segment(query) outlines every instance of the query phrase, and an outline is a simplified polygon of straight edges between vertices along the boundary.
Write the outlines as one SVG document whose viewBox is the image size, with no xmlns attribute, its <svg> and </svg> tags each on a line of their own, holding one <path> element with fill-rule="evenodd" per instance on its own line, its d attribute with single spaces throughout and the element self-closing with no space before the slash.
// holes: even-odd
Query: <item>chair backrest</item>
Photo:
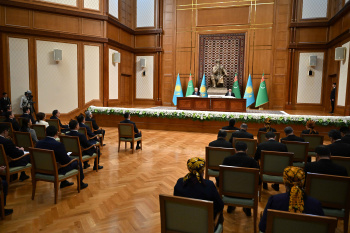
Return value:
<svg viewBox="0 0 350 233">
<path fill-rule="evenodd" d="M 308 156 L 308 154 L 309 142 L 305 142 L 289 141 L 282 141 L 282 143 L 283 143 L 287 146 L 288 152 L 293 152 L 294 154 L 293 162 L 303 162 L 306 164 Z"/>
<path fill-rule="evenodd" d="M 214 233 L 214 219 L 213 202 L 189 198 L 180 197 L 160 194 L 159 197 L 160 204 L 161 224 L 161 233 L 172 232 L 178 232 L 201 233 L 207 232 Z"/>
<path fill-rule="evenodd" d="M 29 149 L 31 158 L 33 173 L 42 173 L 46 174 L 55 175 L 57 176 L 58 172 L 57 167 L 55 156 L 53 150 L 39 149 L 35 148 L 31 148 Z"/>
<path fill-rule="evenodd" d="M 46 136 L 46 126 L 44 125 L 40 125 L 34 124 L 36 125 L 32 125 L 32 128 L 35 130 L 38 140 L 44 139 Z"/>
<path fill-rule="evenodd" d="M 257 204 L 258 199 L 259 183 L 259 169 L 251 168 L 236 167 L 220 165 L 220 169 L 219 170 L 220 174 L 219 189 L 220 195 L 223 195 L 233 197 L 245 198 L 254 199 Z"/>
<path fill-rule="evenodd" d="M 320 201 L 323 207 L 333 208 L 340 209 L 349 209 L 350 200 L 349 195 L 350 197 L 350 177 L 346 177 L 329 175 L 322 174 L 308 173 L 306 179 L 306 194 L 310 196 L 315 198 Z"/>
<path fill-rule="evenodd" d="M 21 128 L 22 126 L 24 117 L 18 117 L 16 118 Z"/>
<path fill-rule="evenodd" d="M 230 142 L 229 141 L 230 137 L 231 138 L 233 132 L 236 132 L 238 130 L 223 130 L 226 131 L 227 135 L 226 137 L 226 141 Z M 222 130 L 221 128 L 220 130 Z"/>
<path fill-rule="evenodd" d="M 15 145 L 19 147 L 23 147 L 26 150 L 30 149 L 28 148 L 30 147 L 34 147 L 33 141 L 30 133 L 28 132 L 16 132 L 15 130 L 14 135 Z"/>
<path fill-rule="evenodd" d="M 296 233 L 294 232 L 303 233 L 335 233 L 336 228 L 337 224 L 337 219 L 332 217 L 328 217 L 295 213 L 270 209 L 268 209 L 267 216 L 267 225 L 265 233 Z"/>
<path fill-rule="evenodd" d="M 267 140 L 265 136 L 267 132 L 262 131 L 258 131 L 257 140 L 258 144 L 263 143 L 261 142 L 266 142 Z M 274 133 L 276 136 L 276 141 L 279 142 L 280 138 L 280 133 L 278 132 L 274 132 Z"/>
<path fill-rule="evenodd" d="M 88 140 L 89 138 L 87 134 L 87 129 L 83 127 L 79 127 L 78 132 L 84 135 L 85 135 L 85 136 Z"/>
<path fill-rule="evenodd" d="M 265 174 L 275 176 L 283 176 L 283 172 L 286 167 L 288 166 L 292 166 L 293 164 L 293 153 L 289 152 L 284 152 L 266 151 L 262 150 L 261 152 L 260 169 L 260 175 Z"/>
<path fill-rule="evenodd" d="M 301 137 L 306 141 L 304 142 L 309 142 L 309 146 L 308 151 L 310 152 L 314 152 L 316 147 L 320 145 L 323 145 L 324 140 L 324 136 L 323 135 L 313 134 L 301 134 Z"/>
<path fill-rule="evenodd" d="M 9 166 L 8 163 L 7 156 L 5 152 L 4 148 L 2 144 L 0 144 L 0 166 L 4 166 L 8 167 Z"/>
<path fill-rule="evenodd" d="M 247 155 L 254 158 L 257 147 L 257 140 L 255 139 L 239 138 L 234 138 L 232 142 L 233 148 L 235 148 L 235 144 L 237 141 L 241 141 L 246 143 L 248 148 Z"/>
<path fill-rule="evenodd" d="M 9 122 L 0 122 L 0 124 L 4 124 L 8 125 L 9 129 L 9 135 L 12 139 L 13 137 L 13 131 L 14 131 L 11 123 Z"/>
<path fill-rule="evenodd" d="M 4 116 L 0 116 L 0 122 L 4 122 L 6 119 L 6 117 Z"/>
<path fill-rule="evenodd" d="M 50 127 L 51 126 L 55 126 L 59 132 L 61 129 L 60 130 L 59 120 L 57 119 L 47 119 L 44 121 L 47 121 Z"/>
<path fill-rule="evenodd" d="M 207 146 L 206 149 L 206 154 L 205 158 L 206 164 L 205 163 L 206 168 L 206 172 L 208 168 L 209 169 L 219 170 L 219 166 L 222 165 L 224 158 L 225 158 L 231 155 L 235 154 L 235 149 L 231 148 L 211 147 Z"/>
<path fill-rule="evenodd" d="M 123 123 L 119 123 L 118 126 L 119 138 L 122 137 L 129 138 L 127 137 L 132 138 L 134 137 L 134 126 L 133 124 Z"/>
<path fill-rule="evenodd" d="M 92 131 L 94 130 L 92 125 L 92 121 L 85 121 L 85 125 L 89 127 Z"/>
<path fill-rule="evenodd" d="M 337 156 L 331 156 L 331 158 L 332 162 L 336 164 L 346 168 L 347 170 L 348 176 L 350 176 L 350 159 L 349 157 Z"/>
<path fill-rule="evenodd" d="M 79 138 L 78 136 L 72 136 L 60 135 L 59 137 L 61 142 L 63 143 L 67 152 L 72 152 L 71 156 L 72 155 L 77 156 L 81 156 L 81 150 Z"/>
</svg>

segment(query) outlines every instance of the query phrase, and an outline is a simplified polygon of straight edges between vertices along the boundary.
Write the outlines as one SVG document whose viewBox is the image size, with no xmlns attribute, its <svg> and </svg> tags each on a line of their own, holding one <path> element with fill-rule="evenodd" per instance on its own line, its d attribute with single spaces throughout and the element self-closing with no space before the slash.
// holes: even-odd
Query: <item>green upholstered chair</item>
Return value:
<svg viewBox="0 0 350 233">
<path fill-rule="evenodd" d="M 24 117 L 16 117 L 17 122 L 19 123 L 20 127 L 22 127 L 22 125 Z M 32 123 L 34 123 L 33 121 Z"/>
<path fill-rule="evenodd" d="M 32 140 L 31 134 L 28 132 L 20 132 L 15 131 L 14 133 L 14 137 L 15 145 L 19 147 L 23 147 L 26 151 L 28 151 L 30 147 L 34 147 L 34 144 Z"/>
<path fill-rule="evenodd" d="M 304 142 L 309 142 L 308 155 L 309 156 L 316 156 L 315 150 L 317 146 L 322 145 L 323 145 L 324 140 L 324 136 L 323 135 L 313 134 L 301 134 L 301 137 L 306 141 Z"/>
<path fill-rule="evenodd" d="M 85 135 L 88 140 L 95 139 L 97 140 L 98 135 L 93 136 L 95 137 L 90 137 L 88 136 L 86 128 L 80 127 L 78 130 L 78 132 Z M 101 143 L 98 141 L 95 145 L 99 147 L 100 149 L 101 147 Z"/>
<path fill-rule="evenodd" d="M 223 227 L 221 223 L 217 224 L 219 220 L 220 213 L 214 218 L 213 202 L 203 200 L 188 198 L 166 195 L 160 194 L 159 197 L 160 204 L 161 224 L 161 232 L 164 233 L 176 232 L 197 233 L 213 233 L 216 225 L 217 225 L 216 233 L 220 233 L 223 231 Z"/>
<path fill-rule="evenodd" d="M 131 142 L 133 146 L 132 149 L 132 153 L 134 153 L 135 142 L 140 141 L 141 149 L 142 151 L 142 137 L 140 137 L 134 138 L 135 133 L 134 132 L 134 126 L 133 124 L 123 123 L 119 123 L 118 126 L 119 141 L 118 148 L 118 153 L 120 150 L 120 144 L 123 140 L 125 143 L 125 150 L 127 147 L 127 142 Z"/>
<path fill-rule="evenodd" d="M 0 122 L 4 122 L 6 119 L 6 117 L 4 116 L 0 116 Z"/>
<path fill-rule="evenodd" d="M 266 136 L 265 136 L 267 132 L 262 131 L 258 131 L 257 139 L 257 143 L 259 144 L 263 142 L 266 142 L 267 141 Z M 276 136 L 276 141 L 278 142 L 280 139 L 280 133 L 278 132 L 273 132 Z"/>
<path fill-rule="evenodd" d="M 83 155 L 83 151 L 89 150 L 91 148 L 95 146 L 93 145 L 87 148 L 82 148 L 80 145 L 79 137 L 77 136 L 70 136 L 60 135 L 60 142 L 62 142 L 63 143 L 65 147 L 67 152 L 72 152 L 70 155 L 71 158 L 78 159 L 81 163 L 94 159 L 98 157 L 98 154 L 96 153 L 95 152 L 92 156 L 88 155 Z M 98 159 L 96 159 L 95 162 L 96 172 L 98 172 Z"/>
<path fill-rule="evenodd" d="M 348 176 L 350 176 L 350 159 L 349 157 L 335 156 L 331 156 L 331 161 L 332 159 L 333 163 L 337 164 L 346 168 L 348 173 Z"/>
<path fill-rule="evenodd" d="M 41 140 L 45 138 L 46 136 L 46 126 L 44 125 L 39 125 L 33 124 L 32 127 L 35 130 L 38 140 Z"/>
<path fill-rule="evenodd" d="M 4 194 L 2 184 L 2 180 L 0 177 L 0 219 L 4 219 L 5 218 L 4 207 Z"/>
<path fill-rule="evenodd" d="M 227 135 L 226 137 L 226 141 L 230 142 L 229 141 L 230 137 L 231 138 L 233 132 L 236 132 L 238 130 L 223 130 L 226 131 Z M 221 128 L 220 130 L 222 130 Z"/>
<path fill-rule="evenodd" d="M 0 170 L 0 174 L 1 176 L 5 176 L 6 178 L 7 183 L 10 184 L 10 177 L 12 174 L 16 174 L 23 171 L 28 170 L 29 170 L 33 167 L 32 166 L 29 162 L 26 166 L 10 167 L 9 168 L 9 164 L 10 162 L 19 160 L 28 154 L 25 154 L 22 156 L 15 159 L 13 159 L 6 155 L 5 151 L 2 144 L 0 144 L 0 167 L 3 166 L 6 168 L 4 170 Z"/>
<path fill-rule="evenodd" d="M 260 178 L 262 182 L 269 183 L 283 184 L 283 172 L 286 167 L 294 165 L 293 164 L 293 153 L 289 152 L 284 152 L 266 151 L 262 150 L 261 152 L 260 169 Z M 262 184 L 260 187 L 260 194 L 259 201 L 261 201 Z"/>
<path fill-rule="evenodd" d="M 259 169 L 227 166 L 220 165 L 220 171 L 219 192 L 225 205 L 231 206 L 235 206 L 247 208 L 252 208 L 254 213 L 253 212 L 254 222 L 254 232 L 258 231 L 257 230 L 257 219 L 259 187 Z"/>
<path fill-rule="evenodd" d="M 13 140 L 13 133 L 14 131 L 11 123 L 9 122 L 0 122 L 0 124 L 4 124 L 8 125 L 9 129 L 9 131 L 8 135 L 9 139 Z"/>
<path fill-rule="evenodd" d="M 350 177 L 345 177 L 328 175 L 320 174 L 308 173 L 306 177 L 306 194 L 310 196 L 315 198 L 321 202 L 322 206 L 325 216 L 335 217 L 344 220 L 344 233 L 348 233 L 349 216 L 350 206 Z"/>
<path fill-rule="evenodd" d="M 224 158 L 235 154 L 235 149 L 231 148 L 229 148 L 211 147 L 207 146 L 206 149 L 205 162 L 206 160 L 205 167 L 205 179 L 207 179 L 210 177 L 219 177 L 219 166 L 222 165 Z"/>
<path fill-rule="evenodd" d="M 48 119 L 44 120 L 47 121 L 50 127 L 51 126 L 55 126 L 59 133 L 60 131 L 61 133 L 61 128 L 59 122 L 59 120 L 57 119 Z"/>
<path fill-rule="evenodd" d="M 267 220 L 267 225 L 265 233 L 297 233 L 295 232 L 302 233 L 335 233 L 336 228 L 337 224 L 337 219 L 332 217 L 328 217 L 312 215 L 288 212 L 284 211 L 280 211 L 271 209 L 268 209 Z"/>
<path fill-rule="evenodd" d="M 56 162 L 56 159 L 53 150 L 46 150 L 42 149 L 30 148 L 31 159 L 33 164 L 32 177 L 32 200 L 34 200 L 36 189 L 36 181 L 42 181 L 54 183 L 55 193 L 55 198 L 54 203 L 57 203 L 58 190 L 60 182 L 66 180 L 75 176 L 77 177 L 77 188 L 79 194 L 80 192 L 80 174 L 79 169 L 83 168 L 74 169 L 68 172 L 64 175 L 58 174 L 58 169 L 67 166 L 78 159 L 72 159 L 68 164 L 62 165 Z"/>
<path fill-rule="evenodd" d="M 287 146 L 288 152 L 294 153 L 293 162 L 293 166 L 297 166 L 303 168 L 307 162 L 308 156 L 308 154 L 309 142 L 305 142 L 289 141 L 281 141 Z"/>
<path fill-rule="evenodd" d="M 85 121 L 85 125 L 86 125 L 90 128 L 92 132 L 94 132 L 93 125 L 92 126 L 92 121 Z M 98 134 L 100 142 L 101 148 L 103 145 L 103 135 L 102 134 Z"/>
<path fill-rule="evenodd" d="M 257 140 L 255 139 L 239 138 L 234 138 L 232 142 L 233 149 L 234 147 L 235 149 L 235 143 L 238 141 L 245 142 L 247 144 L 248 148 L 247 155 L 253 158 L 254 158 L 256 152 L 257 146 Z"/>
</svg>

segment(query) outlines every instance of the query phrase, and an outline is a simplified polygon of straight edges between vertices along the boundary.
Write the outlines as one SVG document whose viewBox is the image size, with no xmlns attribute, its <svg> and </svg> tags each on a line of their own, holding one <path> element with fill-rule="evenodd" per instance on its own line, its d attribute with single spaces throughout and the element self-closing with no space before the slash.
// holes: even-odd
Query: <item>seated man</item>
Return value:
<svg viewBox="0 0 350 233">
<path fill-rule="evenodd" d="M 5 118 L 6 116 L 5 122 L 10 122 L 12 125 L 12 127 L 14 131 L 18 131 L 20 130 L 20 126 L 16 119 L 15 120 L 14 114 L 10 111 L 9 111 L 5 113 Z"/>
<path fill-rule="evenodd" d="M 339 130 L 332 129 L 328 134 L 328 135 L 332 144 L 328 145 L 329 148 L 332 156 L 339 156 L 350 157 L 350 145 L 341 141 L 341 134 Z"/>
<path fill-rule="evenodd" d="M 199 92 L 197 87 L 196 86 L 193 93 L 191 94 L 194 95 L 200 96 L 200 92 Z"/>
<path fill-rule="evenodd" d="M 35 124 L 35 121 L 32 115 L 31 116 L 30 108 L 26 107 L 23 107 L 23 114 L 19 117 L 26 118 L 27 118 L 31 120 L 32 124 Z"/>
<path fill-rule="evenodd" d="M 330 158 L 331 154 L 329 147 L 328 147 L 324 145 L 320 145 L 315 148 L 316 156 L 316 162 L 311 162 L 306 164 L 304 169 L 305 173 L 316 173 L 332 175 L 341 176 L 348 176 L 348 174 L 346 168 L 342 166 L 336 164 L 332 162 Z"/>
<path fill-rule="evenodd" d="M 36 148 L 42 149 L 53 150 L 55 155 L 56 161 L 57 162 L 62 165 L 68 164 L 72 159 L 69 157 L 63 143 L 56 141 L 56 138 L 58 138 L 58 131 L 56 127 L 54 126 L 48 126 L 46 129 L 46 134 L 47 136 L 36 144 Z M 68 172 L 74 169 L 78 169 L 78 165 L 80 168 L 80 181 L 81 189 L 87 188 L 89 184 L 83 183 L 84 177 L 81 161 L 75 161 L 68 166 L 58 169 L 58 174 L 64 175 Z M 60 188 L 63 188 L 75 184 L 66 180 L 65 180 L 60 183 Z"/>
<path fill-rule="evenodd" d="M 225 126 L 221 128 L 224 130 L 238 130 L 240 129 L 234 126 L 236 121 L 234 120 L 236 119 L 232 118 L 229 120 L 229 126 Z"/>
<path fill-rule="evenodd" d="M 1 116 L 6 116 L 7 111 L 8 112 L 12 112 L 12 107 L 13 106 L 10 105 L 6 106 L 5 111 L 4 110 L 1 114 Z"/>
<path fill-rule="evenodd" d="M 18 158 L 24 155 L 24 149 L 22 148 L 16 147 L 12 140 L 8 139 L 7 139 L 9 131 L 9 126 L 5 124 L 0 124 L 0 144 L 2 144 L 4 148 L 6 155 L 13 159 Z M 26 166 L 29 162 L 30 164 L 30 154 L 28 153 L 27 155 L 20 159 L 19 160 L 10 162 L 9 165 L 10 169 L 12 167 Z M 26 175 L 25 171 L 22 171 L 19 180 L 23 181 L 29 178 L 30 177 Z"/>
<path fill-rule="evenodd" d="M 281 142 L 284 141 L 295 141 L 304 142 L 305 140 L 303 138 L 299 137 L 298 138 L 295 134 L 294 136 L 294 131 L 292 127 L 289 126 L 285 128 L 284 131 L 286 135 L 287 136 L 283 138 L 282 137 Z"/>
<path fill-rule="evenodd" d="M 230 141 L 231 144 L 233 140 L 233 138 L 243 138 L 254 139 L 254 136 L 251 134 L 247 132 L 247 128 L 248 128 L 247 124 L 243 123 L 242 123 L 240 127 L 240 130 L 232 133 L 231 137 L 229 141 Z"/>
<path fill-rule="evenodd" d="M 226 140 L 227 132 L 223 130 L 219 130 L 218 137 L 217 135 L 217 140 L 215 140 L 209 143 L 209 146 L 214 147 L 232 148 L 232 144 L 227 141 Z"/>
<path fill-rule="evenodd" d="M 341 135 L 342 137 L 341 141 L 344 143 L 346 143 L 350 144 L 350 131 L 348 127 L 344 126 L 340 128 Z"/>
<path fill-rule="evenodd" d="M 57 119 L 61 128 L 61 131 L 64 132 L 68 131 L 69 128 L 68 125 L 63 125 L 60 120 L 59 118 L 60 116 L 60 112 L 58 110 L 54 110 L 52 113 L 52 117 L 51 115 L 50 119 Z"/>
<path fill-rule="evenodd" d="M 6 206 L 6 199 L 8 192 L 8 182 L 7 184 L 6 180 L 1 180 L 1 177 L 0 180 L 0 191 L 1 189 L 4 195 L 4 201 L 3 206 Z M 13 209 L 4 209 L 4 213 L 6 217 L 7 216 L 13 213 Z"/>
<path fill-rule="evenodd" d="M 89 126 L 85 125 L 85 119 L 84 115 L 80 114 L 77 118 L 78 124 L 79 122 L 79 127 L 82 128 L 86 128 L 87 134 L 89 138 L 92 138 L 89 141 L 93 143 L 94 144 L 95 144 L 100 141 L 99 138 L 99 136 L 93 133 L 90 128 Z"/>
<path fill-rule="evenodd" d="M 235 97 L 235 95 L 232 91 L 232 89 L 228 89 L 228 92 L 224 95 L 226 96 L 230 96 Z"/>
<path fill-rule="evenodd" d="M 81 147 L 86 148 L 90 147 L 94 144 L 87 140 L 87 139 L 85 135 L 78 132 L 79 128 L 79 125 L 77 121 L 75 120 L 71 120 L 69 123 L 70 132 L 65 135 L 72 136 L 78 136 L 79 138 L 80 143 Z M 83 151 L 83 154 L 92 156 L 95 153 L 99 154 L 98 155 L 98 164 L 99 164 L 100 156 L 100 152 L 98 147 L 96 145 L 88 150 Z M 91 166 L 88 163 L 88 161 L 85 161 L 84 164 L 84 169 L 85 169 Z M 104 167 L 99 165 L 98 165 L 98 169 L 102 169 Z M 96 170 L 96 168 L 94 164 L 93 170 Z"/>
<path fill-rule="evenodd" d="M 92 123 L 92 124 L 94 131 L 95 134 L 102 134 L 102 135 L 104 139 L 105 131 L 105 130 L 100 128 L 97 124 L 95 120 L 94 118 L 93 120 L 93 116 L 91 112 L 92 111 L 86 111 L 85 114 L 86 116 L 85 121 L 91 121 Z"/>
<path fill-rule="evenodd" d="M 142 136 L 141 131 L 138 130 L 135 123 L 131 121 L 130 120 L 131 116 L 130 118 L 130 113 L 128 112 L 127 111 L 124 115 L 125 120 L 124 120 L 119 123 L 124 123 L 133 124 L 134 126 L 134 134 L 135 132 L 134 138 L 140 137 Z M 140 141 L 137 142 L 136 150 L 140 149 Z M 131 148 L 133 148 L 133 146 L 131 143 Z"/>
<path fill-rule="evenodd" d="M 255 168 L 259 169 L 260 168 L 257 162 L 252 158 L 247 155 L 248 148 L 246 143 L 238 141 L 235 145 L 236 150 L 236 154 L 229 156 L 224 159 L 222 164 L 226 166 L 246 167 L 247 168 Z M 251 209 L 249 208 L 243 208 L 244 213 L 245 211 L 246 216 L 251 216 Z M 236 208 L 232 206 L 228 206 L 227 211 L 229 213 L 230 213 Z"/>
</svg>

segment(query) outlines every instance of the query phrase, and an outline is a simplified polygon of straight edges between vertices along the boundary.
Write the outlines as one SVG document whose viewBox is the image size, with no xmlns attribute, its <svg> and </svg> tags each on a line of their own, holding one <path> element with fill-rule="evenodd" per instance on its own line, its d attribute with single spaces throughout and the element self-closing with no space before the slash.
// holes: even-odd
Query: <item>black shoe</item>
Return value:
<svg viewBox="0 0 350 233">
<path fill-rule="evenodd" d="M 88 188 L 88 184 L 83 182 L 81 182 L 80 187 L 81 190 L 86 188 L 87 186 Z"/>
<path fill-rule="evenodd" d="M 74 184 L 74 182 L 70 182 L 66 180 L 65 180 L 61 182 L 60 185 L 60 189 L 62 189 L 66 187 L 70 186 Z"/>
<path fill-rule="evenodd" d="M 136 150 L 137 150 L 142 148 L 140 146 L 136 146 Z"/>
<path fill-rule="evenodd" d="M 104 146 L 106 146 L 106 144 L 101 145 Z"/>
<path fill-rule="evenodd" d="M 4 212 L 5 216 L 11 215 L 13 213 L 13 209 L 4 209 Z"/>
<path fill-rule="evenodd" d="M 263 183 L 263 189 L 268 190 L 268 186 L 267 183 Z"/>
<path fill-rule="evenodd" d="M 272 184 L 271 186 L 275 191 L 279 191 L 279 184 Z"/>
<path fill-rule="evenodd" d="M 227 213 L 232 213 L 232 211 L 233 211 L 237 208 L 234 206 L 228 206 L 227 209 Z"/>
<path fill-rule="evenodd" d="M 243 208 L 243 210 L 248 218 L 249 217 L 251 216 L 251 209 L 249 208 Z"/>
<path fill-rule="evenodd" d="M 98 165 L 98 169 L 101 170 L 99 169 L 103 169 L 103 166 Z M 96 170 L 96 167 L 94 165 L 93 170 Z"/>
<path fill-rule="evenodd" d="M 19 180 L 22 181 L 27 180 L 25 179 L 29 179 L 29 175 L 28 177 L 25 173 L 21 173 Z"/>
<path fill-rule="evenodd" d="M 86 164 L 85 161 L 83 166 L 85 170 L 86 169 L 91 166 L 90 165 L 90 163 L 89 165 L 86 161 Z"/>
</svg>

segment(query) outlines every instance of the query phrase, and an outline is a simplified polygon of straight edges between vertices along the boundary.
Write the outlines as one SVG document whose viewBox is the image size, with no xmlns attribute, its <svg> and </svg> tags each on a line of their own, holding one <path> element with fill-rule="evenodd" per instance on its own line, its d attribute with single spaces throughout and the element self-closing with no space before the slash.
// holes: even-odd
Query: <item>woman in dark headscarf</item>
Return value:
<svg viewBox="0 0 350 233">
<path fill-rule="evenodd" d="M 276 132 L 276 129 L 272 128 L 271 125 L 271 120 L 270 118 L 266 118 L 264 121 L 264 126 L 266 127 L 262 128 L 261 127 L 258 131 L 268 132 L 272 131 L 270 132 Z"/>
<path fill-rule="evenodd" d="M 303 129 L 302 134 L 319 134 L 318 132 L 314 130 L 315 125 L 315 121 L 311 120 L 308 120 L 306 124 L 306 130 L 304 130 Z"/>
</svg>

